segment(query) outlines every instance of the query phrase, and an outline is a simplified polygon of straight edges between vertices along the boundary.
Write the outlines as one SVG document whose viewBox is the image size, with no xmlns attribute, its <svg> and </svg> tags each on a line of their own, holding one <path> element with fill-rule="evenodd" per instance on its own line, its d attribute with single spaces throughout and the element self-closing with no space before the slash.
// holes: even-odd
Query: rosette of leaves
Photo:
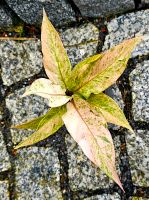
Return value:
<svg viewBox="0 0 149 200">
<path fill-rule="evenodd" d="M 107 127 L 107 122 L 109 122 L 126 128 L 133 132 L 133 131 L 120 108 L 110 97 L 103 93 L 103 91 L 113 84 L 118 79 L 125 69 L 128 61 L 135 46 L 141 41 L 140 37 L 127 40 L 107 51 L 88 58 L 77 64 L 73 69 L 62 43 L 59 35 L 49 20 L 44 10 L 43 17 L 41 37 L 44 68 L 49 79 L 42 78 L 35 80 L 29 88 L 28 88 L 23 96 L 31 95 L 32 94 L 41 96 L 48 99 L 50 109 L 46 114 L 21 125 L 14 126 L 13 128 L 28 129 L 32 129 L 36 131 L 22 142 L 15 147 L 15 149 L 26 146 L 31 145 L 40 141 L 55 133 L 61 126 L 65 125 L 69 133 L 82 149 L 86 156 L 96 165 L 120 186 L 123 191 L 123 188 L 116 171 L 115 166 L 115 151 L 111 135 Z"/>
</svg>

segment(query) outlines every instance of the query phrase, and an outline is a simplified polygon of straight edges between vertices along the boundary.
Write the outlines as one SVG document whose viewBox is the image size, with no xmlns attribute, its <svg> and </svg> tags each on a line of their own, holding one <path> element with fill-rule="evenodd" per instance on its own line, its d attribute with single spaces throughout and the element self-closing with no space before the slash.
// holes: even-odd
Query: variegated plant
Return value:
<svg viewBox="0 0 149 200">
<path fill-rule="evenodd" d="M 46 73 L 49 79 L 41 78 L 36 80 L 25 93 L 23 96 L 25 96 L 33 94 L 41 96 L 48 99 L 50 109 L 47 114 L 41 116 L 26 123 L 14 127 L 12 128 L 29 129 L 37 130 L 25 140 L 16 146 L 15 149 L 36 143 L 44 139 L 53 134 L 64 124 L 71 135 L 80 146 L 87 157 L 111 178 L 123 189 L 115 168 L 115 151 L 111 135 L 107 128 L 107 122 L 109 122 L 126 128 L 133 132 L 123 113 L 116 103 L 108 96 L 102 92 L 113 84 L 120 76 L 123 72 L 134 48 L 140 41 L 140 37 L 127 40 L 115 47 L 103 53 L 90 57 L 79 63 L 72 69 L 71 64 L 58 34 L 53 26 L 44 12 L 43 17 L 41 38 L 42 44 L 43 60 Z"/>
</svg>

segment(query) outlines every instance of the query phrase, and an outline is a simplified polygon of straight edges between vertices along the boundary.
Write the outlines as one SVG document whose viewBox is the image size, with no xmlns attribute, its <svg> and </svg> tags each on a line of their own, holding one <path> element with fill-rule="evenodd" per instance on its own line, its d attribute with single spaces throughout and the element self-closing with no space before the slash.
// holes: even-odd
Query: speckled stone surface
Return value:
<svg viewBox="0 0 149 200">
<path fill-rule="evenodd" d="M 149 61 L 146 60 L 146 61 L 137 64 L 136 67 L 131 73 L 129 79 L 130 77 L 130 82 L 132 90 L 132 99 L 133 103 L 132 108 L 134 120 L 140 121 L 144 121 L 149 122 Z"/>
<path fill-rule="evenodd" d="M 89 24 L 85 24 L 79 27 L 67 29 L 67 30 L 63 32 L 60 30 L 63 43 L 65 45 L 68 55 L 73 66 L 84 59 L 97 53 L 97 48 L 99 44 L 100 46 L 99 36 L 99 32 L 98 28 L 93 25 L 92 23 L 87 23 Z"/>
<path fill-rule="evenodd" d="M 149 0 L 141 0 L 141 2 L 145 4 L 149 4 Z"/>
<path fill-rule="evenodd" d="M 16 170 L 15 174 L 16 188 L 16 199 L 19 200 L 27 200 L 31 199 L 42 200 L 50 199 L 55 200 L 61 200 L 62 198 L 60 190 L 59 179 L 60 179 L 59 174 L 59 170 L 60 168 L 58 159 L 57 154 L 52 148 L 35 147 L 31 147 L 31 148 L 22 149 L 18 151 L 17 158 L 15 164 Z"/>
<path fill-rule="evenodd" d="M 147 130 L 137 130 L 136 132 L 136 136 L 133 134 L 126 134 L 126 140 L 127 148 L 129 159 L 130 166 L 132 178 L 133 183 L 138 186 L 149 187 L 149 172 L 148 174 L 149 168 L 149 131 Z"/>
<path fill-rule="evenodd" d="M 121 200 L 121 198 L 119 194 L 115 193 L 113 194 L 104 194 L 90 197 L 84 199 L 87 200 Z"/>
<path fill-rule="evenodd" d="M 88 17 L 96 17 L 107 16 L 119 13 L 122 13 L 135 8 L 134 1 L 132 0 L 125 0 L 121 1 L 115 0 L 107 0 L 106 2 L 103 0 L 90 0 L 92 1 L 86 0 L 74 0 L 74 1 L 76 5 L 80 10 L 82 15 Z"/>
<path fill-rule="evenodd" d="M 134 12 L 127 14 L 121 16 L 117 18 L 114 18 L 111 22 L 107 23 L 107 26 L 109 34 L 106 37 L 103 49 L 104 50 L 111 48 L 111 47 L 116 45 L 123 41 L 124 39 L 128 39 L 138 35 L 148 35 L 149 33 L 149 10 L 141 10 L 143 11 Z M 148 39 L 145 38 L 135 49 L 132 54 L 132 57 L 134 57 L 138 55 L 143 55 L 149 53 L 149 48 L 148 43 L 149 45 L 149 39 L 147 38 Z"/>
<path fill-rule="evenodd" d="M 78 45 L 70 47 L 66 47 L 66 50 L 69 58 L 71 62 L 72 66 L 76 65 L 77 63 L 85 59 L 86 58 L 91 56 L 97 54 L 98 41 L 94 41 L 94 42 L 87 43 L 83 45 Z"/>
<path fill-rule="evenodd" d="M 8 189 L 9 185 L 8 181 L 0 181 L 0 199 L 3 200 L 9 200 L 10 198 L 9 197 L 9 193 Z"/>
<path fill-rule="evenodd" d="M 27 1 L 21 0 L 6 0 L 6 1 L 12 10 L 25 22 L 29 24 L 40 25 L 42 20 L 43 6 L 48 15 L 50 20 L 56 25 L 62 25 L 66 24 L 70 22 L 74 22 L 75 20 L 75 13 L 72 9 L 71 6 L 67 0 L 31 0 Z"/>
<path fill-rule="evenodd" d="M 0 30 L 3 29 L 1 30 L 7 29 L 13 26 L 13 17 L 12 13 L 8 8 L 6 5 L 1 5 L 0 3 Z"/>
<path fill-rule="evenodd" d="M 8 153 L 5 145 L 3 136 L 0 130 L 0 172 L 3 171 L 7 170 L 11 168 L 11 166 Z"/>
<path fill-rule="evenodd" d="M 84 190 L 102 188 L 107 188 L 113 184 L 113 181 L 109 180 L 110 179 L 86 157 L 81 149 L 78 145 L 69 134 L 66 138 L 67 152 L 69 167 L 69 180 L 70 186 L 72 190 Z M 118 138 L 116 138 L 115 141 L 115 148 L 117 149 L 116 158 L 117 170 L 119 174 L 119 169 L 118 165 L 119 161 L 118 157 L 119 153 L 119 147 L 120 143 Z"/>
<path fill-rule="evenodd" d="M 10 94 L 6 99 L 6 105 L 12 117 L 11 120 L 11 122 L 13 125 L 20 124 L 23 122 L 28 121 L 41 115 L 46 113 L 48 109 L 48 107 L 46 103 L 47 102 L 46 99 L 45 99 L 41 97 L 32 95 L 22 98 L 21 97 L 25 91 L 25 88 L 23 88 L 13 93 L 15 94 Z M 14 144 L 15 144 L 25 139 L 28 135 L 32 133 L 32 132 L 27 130 L 23 130 L 11 129 L 12 140 Z"/>
<path fill-rule="evenodd" d="M 10 41 L 4 40 L 6 41 L 0 41 L 0 62 L 2 70 L 2 74 L 1 74 L 4 85 L 10 86 L 12 84 L 17 82 L 21 80 L 32 76 L 39 73 L 42 68 L 42 57 L 40 51 L 40 42 L 38 41 L 26 41 L 22 42 L 14 41 Z"/>
<path fill-rule="evenodd" d="M 87 23 L 85 24 L 84 24 L 78 27 L 72 28 L 70 28 L 64 31 L 60 30 L 61 36 L 64 46 L 70 46 L 79 44 L 84 43 L 86 43 L 88 41 L 97 41 L 99 37 L 99 31 L 97 27 L 91 23 Z"/>
</svg>

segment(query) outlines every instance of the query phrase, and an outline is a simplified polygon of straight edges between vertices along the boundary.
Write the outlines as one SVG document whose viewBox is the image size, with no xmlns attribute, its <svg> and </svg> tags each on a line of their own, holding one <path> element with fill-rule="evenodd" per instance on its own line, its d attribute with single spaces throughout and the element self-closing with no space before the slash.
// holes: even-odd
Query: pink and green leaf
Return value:
<svg viewBox="0 0 149 200">
<path fill-rule="evenodd" d="M 39 122 L 39 117 L 38 120 L 39 123 L 37 127 L 37 120 L 36 123 L 36 127 L 38 129 L 25 140 L 18 144 L 15 148 L 16 149 L 26 146 L 32 145 L 40 141 L 45 139 L 56 132 L 61 126 L 63 126 L 62 116 L 66 111 L 66 107 L 65 106 L 57 108 L 52 108 Z M 34 124 L 32 127 L 33 119 L 32 121 L 25 124 L 15 126 L 14 128 L 35 128 Z"/>
<path fill-rule="evenodd" d="M 95 65 L 98 60 L 98 63 L 101 59 L 103 55 L 102 54 L 99 54 L 92 56 L 80 62 L 73 68 L 70 79 L 68 84 L 68 88 L 70 91 L 74 91 L 75 89 L 80 87 L 88 81 L 92 73 L 94 73 Z"/>
<path fill-rule="evenodd" d="M 43 15 L 42 27 L 41 36 L 42 47 L 43 57 L 44 67 L 47 74 L 47 75 L 51 81 L 55 84 L 61 85 L 61 87 L 66 89 L 67 88 L 68 80 L 70 76 L 71 70 L 71 65 L 69 59 L 61 41 L 60 37 L 58 33 L 53 26 L 49 20 L 44 10 Z"/>
<path fill-rule="evenodd" d="M 120 126 L 124 127 L 128 129 L 132 132 L 134 132 L 133 131 L 126 118 L 123 112 L 119 107 L 117 103 L 111 98 L 105 94 L 103 93 L 101 93 L 96 95 L 92 94 L 87 100 L 87 102 L 95 107 L 97 111 L 100 110 L 100 111 L 104 117 L 106 121 Z"/>
<path fill-rule="evenodd" d="M 79 144 L 86 156 L 111 178 L 123 189 L 115 168 L 115 154 L 114 147 L 111 135 L 107 128 L 106 127 L 106 122 L 101 113 L 97 112 L 94 108 L 93 106 L 92 106 L 84 100 L 77 96 L 74 96 L 74 100 L 70 101 L 72 102 L 67 103 L 67 111 L 62 117 L 63 120 L 66 127 L 71 135 L 78 144 Z"/>
<path fill-rule="evenodd" d="M 134 49 L 136 45 L 140 42 L 142 38 L 141 37 L 137 37 L 132 39 L 126 40 L 122 43 L 118 45 L 103 53 L 102 53 L 101 57 L 91 64 L 93 65 L 90 74 L 87 74 L 87 79 L 81 83 L 81 81 L 80 80 L 80 84 L 74 83 L 72 83 L 73 87 L 73 91 L 74 93 L 78 93 L 82 95 L 87 99 L 90 95 L 91 93 L 98 94 L 105 90 L 106 89 L 114 83 L 121 75 L 125 69 L 127 65 L 127 63 L 131 55 L 132 50 Z M 81 74 L 81 72 L 80 72 L 83 68 L 83 66 L 79 68 L 77 68 L 77 73 L 74 68 L 75 73 Z M 72 76 L 73 78 L 73 73 Z"/>
</svg>

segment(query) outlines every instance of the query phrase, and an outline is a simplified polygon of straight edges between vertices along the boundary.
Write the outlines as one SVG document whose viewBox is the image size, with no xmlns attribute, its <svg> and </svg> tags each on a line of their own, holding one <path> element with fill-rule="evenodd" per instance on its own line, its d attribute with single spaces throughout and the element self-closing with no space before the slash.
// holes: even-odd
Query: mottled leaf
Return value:
<svg viewBox="0 0 149 200">
<path fill-rule="evenodd" d="M 60 37 L 58 33 L 53 26 L 49 20 L 44 10 L 43 15 L 42 27 L 41 36 L 42 47 L 44 66 L 45 70 L 50 80 L 55 84 L 60 84 L 62 88 L 66 88 L 67 84 L 71 71 L 71 65 L 68 57 L 61 41 Z"/>
<path fill-rule="evenodd" d="M 50 119 L 57 113 L 55 112 L 59 112 L 60 110 L 64 111 L 62 110 L 66 111 L 65 107 L 63 105 L 62 107 L 52 108 L 44 115 L 38 117 L 31 120 L 18 125 L 14 125 L 10 127 L 12 128 L 23 129 L 27 129 L 36 130 L 40 128 L 42 126 Z"/>
<path fill-rule="evenodd" d="M 15 148 L 16 149 L 26 146 L 34 144 L 48 137 L 53 134 L 63 125 L 62 116 L 66 111 L 66 110 L 65 106 L 57 108 L 53 108 L 49 111 L 48 115 L 45 115 L 45 118 L 44 118 L 40 121 L 36 131 L 25 140 L 18 144 Z M 21 125 L 15 127 L 20 128 Z M 22 126 L 24 126 L 23 124 Z"/>
<path fill-rule="evenodd" d="M 71 98 L 71 97 L 65 95 L 65 89 L 62 89 L 60 85 L 52 84 L 52 83 L 49 79 L 41 78 L 36 80 L 35 80 L 29 88 L 28 87 L 25 93 L 24 93 L 22 97 L 24 97 L 28 95 L 34 94 L 48 99 L 50 108 L 51 107 L 57 107 L 62 105 L 68 102 Z"/>
<path fill-rule="evenodd" d="M 92 73 L 94 74 L 95 72 L 94 73 L 95 66 L 97 62 L 97 59 L 99 63 L 99 61 L 102 57 L 104 55 L 100 54 L 99 54 L 92 56 L 82 61 L 75 66 L 72 71 L 70 79 L 68 83 L 68 89 L 71 91 L 75 90 L 77 88 L 81 87 L 83 85 L 89 80 Z"/>
<path fill-rule="evenodd" d="M 100 111 L 103 115 L 106 121 L 117 125 L 122 126 L 128 129 L 133 132 L 133 131 L 126 118 L 123 112 L 119 107 L 115 101 L 111 98 L 103 93 L 101 93 L 96 95 L 92 94 L 87 100 L 87 102 L 91 103 L 89 104 L 95 106 L 96 109 L 97 107 L 97 111 L 100 110 Z"/>
<path fill-rule="evenodd" d="M 66 127 L 71 135 L 74 139 L 80 146 L 87 157 L 98 166 L 99 166 L 102 171 L 103 171 L 111 178 L 123 189 L 115 168 L 115 153 L 111 135 L 109 131 L 106 128 L 106 124 L 105 120 L 101 114 L 95 110 L 93 106 L 92 107 L 84 100 L 76 96 L 75 95 L 74 100 L 73 100 L 67 104 L 67 111 L 62 117 L 63 120 Z"/>
<path fill-rule="evenodd" d="M 106 89 L 110 86 L 118 79 L 125 69 L 128 61 L 131 55 L 132 50 L 134 49 L 137 44 L 141 41 L 141 37 L 137 37 L 132 39 L 126 40 L 122 43 L 118 45 L 103 53 L 101 57 L 96 61 L 92 63 L 94 65 L 93 69 L 90 74 L 91 75 L 87 74 L 87 78 L 86 80 L 79 84 L 78 85 L 76 80 L 76 84 L 72 91 L 76 93 L 80 93 L 82 95 L 86 98 L 88 98 L 89 97 L 91 93 L 98 94 Z M 78 74 L 80 74 L 82 69 L 83 68 L 80 68 L 80 72 L 78 68 Z M 71 84 L 74 85 L 74 84 L 75 83 Z"/>
</svg>

